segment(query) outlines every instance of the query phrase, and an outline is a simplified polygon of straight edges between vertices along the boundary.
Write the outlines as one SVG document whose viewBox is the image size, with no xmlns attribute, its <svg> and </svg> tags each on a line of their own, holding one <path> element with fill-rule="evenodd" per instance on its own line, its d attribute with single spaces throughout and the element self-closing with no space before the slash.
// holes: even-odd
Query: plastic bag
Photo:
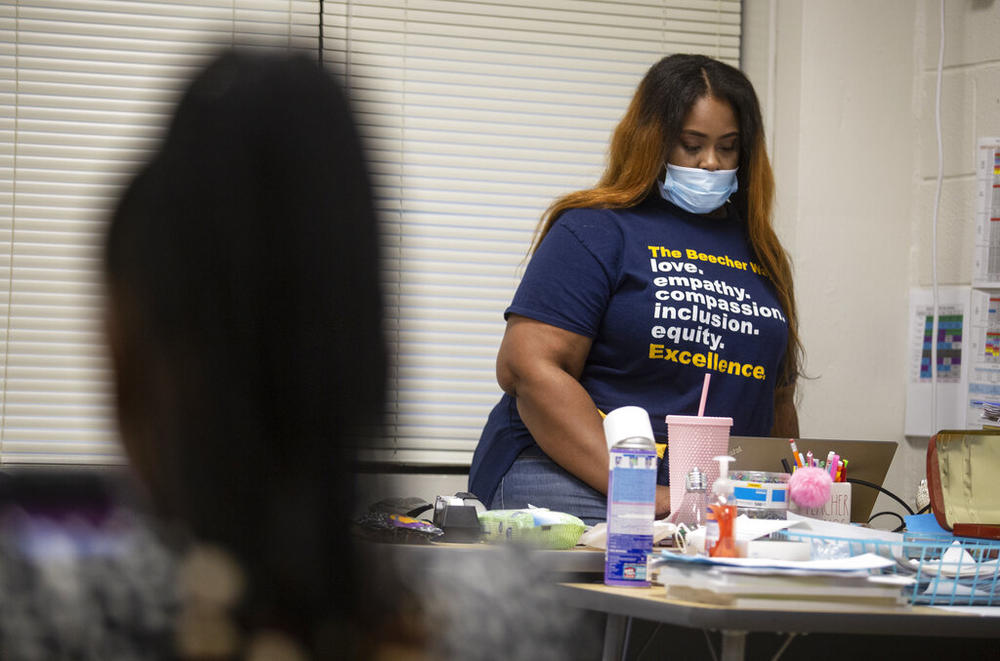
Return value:
<svg viewBox="0 0 1000 661">
<path fill-rule="evenodd" d="M 483 540 L 489 543 L 515 542 L 545 549 L 568 549 L 576 545 L 586 526 L 582 520 L 577 517 L 567 513 L 552 511 L 545 508 L 530 508 L 514 510 L 489 510 L 479 513 L 478 519 L 483 530 Z"/>
</svg>

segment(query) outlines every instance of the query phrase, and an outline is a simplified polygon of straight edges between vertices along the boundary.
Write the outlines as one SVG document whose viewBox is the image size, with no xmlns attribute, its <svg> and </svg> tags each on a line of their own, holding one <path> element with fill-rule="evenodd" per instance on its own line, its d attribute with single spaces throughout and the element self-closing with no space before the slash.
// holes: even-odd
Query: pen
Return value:
<svg viewBox="0 0 1000 661">
<path fill-rule="evenodd" d="M 794 440 L 790 438 L 789 441 L 793 457 L 795 461 L 797 467 L 803 467 L 803 463 Z"/>
<path fill-rule="evenodd" d="M 783 467 L 785 472 L 791 474 L 792 470 L 786 458 L 782 457 L 781 459 L 781 463 Z"/>
<path fill-rule="evenodd" d="M 810 467 L 814 467 L 813 453 L 810 449 L 806 454 L 806 465 Z"/>
</svg>

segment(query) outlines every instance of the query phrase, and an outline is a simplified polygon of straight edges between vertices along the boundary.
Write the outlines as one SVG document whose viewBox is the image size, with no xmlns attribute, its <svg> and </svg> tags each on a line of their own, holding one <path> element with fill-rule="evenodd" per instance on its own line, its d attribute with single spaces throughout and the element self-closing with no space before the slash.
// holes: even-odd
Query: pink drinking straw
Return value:
<svg viewBox="0 0 1000 661">
<path fill-rule="evenodd" d="M 708 388 L 709 388 L 710 377 L 710 373 L 706 373 L 704 379 L 698 413 L 698 417 L 703 417 L 706 404 Z"/>
</svg>

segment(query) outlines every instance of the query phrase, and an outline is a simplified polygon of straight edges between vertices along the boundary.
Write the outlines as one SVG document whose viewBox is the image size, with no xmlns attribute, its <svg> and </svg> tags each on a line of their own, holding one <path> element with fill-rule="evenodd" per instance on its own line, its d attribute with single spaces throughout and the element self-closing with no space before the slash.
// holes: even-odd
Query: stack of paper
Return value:
<svg viewBox="0 0 1000 661">
<path fill-rule="evenodd" d="M 892 575 L 872 575 L 869 571 L 882 569 L 893 562 L 872 553 L 839 560 L 791 561 L 694 557 L 664 553 L 653 562 L 656 583 L 664 584 L 668 597 L 689 601 L 736 607 L 823 610 L 851 610 L 881 608 L 897 608 L 908 605 L 914 582 L 912 578 Z"/>
</svg>

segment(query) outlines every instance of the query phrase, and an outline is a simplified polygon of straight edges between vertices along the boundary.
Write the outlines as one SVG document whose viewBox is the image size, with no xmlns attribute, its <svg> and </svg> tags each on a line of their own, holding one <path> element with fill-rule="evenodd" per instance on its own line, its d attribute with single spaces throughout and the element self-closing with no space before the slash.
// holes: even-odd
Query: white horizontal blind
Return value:
<svg viewBox="0 0 1000 661">
<path fill-rule="evenodd" d="M 504 326 L 502 313 L 514 292 L 535 227 L 543 210 L 559 195 L 593 185 L 602 171 L 609 136 L 646 69 L 663 55 L 676 52 L 704 53 L 738 65 L 741 9 L 739 0 L 638 0 L 627 2 L 588 0 L 511 1 L 401 0 L 324 2 L 324 56 L 345 70 L 362 132 L 366 136 L 378 207 L 383 218 L 390 335 L 394 354 L 390 432 L 370 459 L 406 462 L 468 464 L 486 417 L 500 395 L 493 365 Z"/>
<path fill-rule="evenodd" d="M 100 249 L 108 214 L 127 174 L 148 158 L 172 110 L 177 92 L 214 51 L 226 45 L 318 47 L 319 0 L 18 0 L 0 5 L 0 361 L 0 462 L 104 463 L 122 461 L 113 421 L 109 374 L 99 320 L 102 303 Z"/>
<path fill-rule="evenodd" d="M 392 2 L 325 2 L 322 19 L 327 60 L 345 68 L 362 130 L 368 140 L 379 208 L 385 221 L 390 333 L 395 355 L 390 432 L 375 459 L 467 464 L 485 417 L 498 396 L 492 365 L 503 327 L 500 313 L 510 300 L 539 213 L 559 194 L 592 184 L 600 172 L 607 139 L 643 71 L 663 53 L 696 51 L 737 63 L 740 37 L 739 0 L 487 2 L 399 0 Z M 107 214 L 126 175 L 149 156 L 180 88 L 214 49 L 227 44 L 312 47 L 320 30 L 319 0 L 21 0 L 0 5 L 0 315 L 0 462 L 105 462 L 121 460 L 111 415 L 108 372 L 98 319 L 101 302 L 99 248 Z"/>
</svg>

